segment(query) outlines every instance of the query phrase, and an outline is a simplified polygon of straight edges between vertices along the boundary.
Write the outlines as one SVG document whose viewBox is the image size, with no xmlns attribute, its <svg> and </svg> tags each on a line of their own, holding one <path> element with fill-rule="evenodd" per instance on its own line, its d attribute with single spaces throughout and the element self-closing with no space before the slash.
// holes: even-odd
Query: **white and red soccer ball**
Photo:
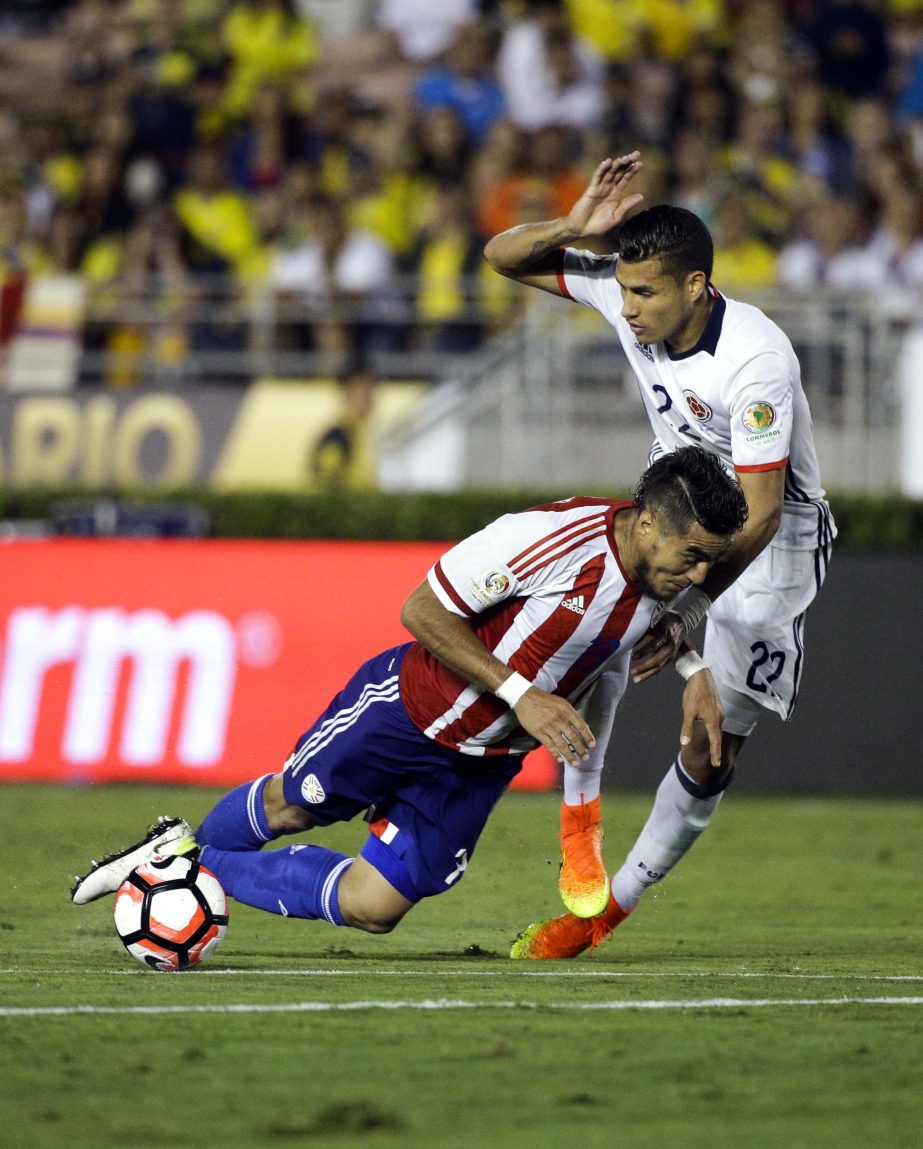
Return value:
<svg viewBox="0 0 923 1149">
<path fill-rule="evenodd" d="M 127 951 L 144 964 L 158 971 L 183 971 L 195 967 L 212 955 L 226 935 L 228 920 L 228 906 L 226 894 L 216 876 L 196 859 L 179 856 L 156 856 L 133 870 L 116 892 L 114 910 L 116 930 Z"/>
</svg>

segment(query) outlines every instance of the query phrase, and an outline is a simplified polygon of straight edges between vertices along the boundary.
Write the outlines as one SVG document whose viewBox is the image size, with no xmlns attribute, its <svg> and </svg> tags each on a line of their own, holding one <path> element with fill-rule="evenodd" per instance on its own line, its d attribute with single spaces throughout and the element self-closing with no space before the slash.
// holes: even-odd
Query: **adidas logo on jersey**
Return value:
<svg viewBox="0 0 923 1149">
<path fill-rule="evenodd" d="M 584 595 L 577 595 L 568 599 L 564 599 L 561 604 L 565 608 L 579 615 L 585 615 L 584 599 Z"/>
</svg>

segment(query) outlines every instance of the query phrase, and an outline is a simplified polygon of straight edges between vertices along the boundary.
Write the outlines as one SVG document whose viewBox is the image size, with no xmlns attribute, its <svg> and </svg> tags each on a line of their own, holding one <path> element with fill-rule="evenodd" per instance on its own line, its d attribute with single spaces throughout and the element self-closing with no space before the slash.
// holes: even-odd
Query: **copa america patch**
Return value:
<svg viewBox="0 0 923 1149">
<path fill-rule="evenodd" d="M 479 579 L 471 579 L 470 584 L 474 597 L 487 605 L 492 605 L 501 601 L 508 596 L 512 588 L 512 582 L 508 574 L 501 569 L 487 570 Z"/>
<path fill-rule="evenodd" d="M 322 803 L 325 799 L 326 795 L 323 787 L 316 775 L 312 772 L 304 780 L 301 786 L 301 791 L 302 795 L 306 801 L 312 804 L 317 804 Z"/>
<path fill-rule="evenodd" d="M 766 401 L 762 401 L 751 404 L 746 408 L 741 417 L 745 428 L 753 434 L 763 434 L 771 429 L 776 419 L 776 413 L 774 407 Z"/>
</svg>

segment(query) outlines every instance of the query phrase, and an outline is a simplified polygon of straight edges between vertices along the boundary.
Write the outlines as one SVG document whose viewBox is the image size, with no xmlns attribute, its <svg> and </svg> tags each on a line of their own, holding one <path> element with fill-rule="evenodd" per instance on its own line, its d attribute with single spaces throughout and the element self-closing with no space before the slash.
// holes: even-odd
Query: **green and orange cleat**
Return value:
<svg viewBox="0 0 923 1149">
<path fill-rule="evenodd" d="M 510 953 L 511 960 L 544 960 L 573 958 L 587 950 L 591 950 L 609 939 L 613 931 L 632 912 L 623 910 L 616 902 L 610 893 L 607 907 L 603 913 L 591 918 L 580 918 L 571 913 L 566 913 L 556 918 L 532 924 L 522 931 L 513 942 Z"/>
</svg>

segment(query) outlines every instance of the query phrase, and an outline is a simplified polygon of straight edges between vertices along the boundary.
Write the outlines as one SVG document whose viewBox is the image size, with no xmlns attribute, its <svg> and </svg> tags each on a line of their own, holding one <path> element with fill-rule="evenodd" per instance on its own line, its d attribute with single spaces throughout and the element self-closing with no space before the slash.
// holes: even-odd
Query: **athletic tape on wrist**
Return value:
<svg viewBox="0 0 923 1149">
<path fill-rule="evenodd" d="M 513 710 L 532 684 L 525 677 L 517 672 L 514 672 L 493 692 Z"/>
<path fill-rule="evenodd" d="M 674 664 L 676 669 L 687 682 L 691 676 L 700 670 L 705 669 L 707 665 L 700 655 L 695 650 L 689 650 L 675 660 Z"/>
<path fill-rule="evenodd" d="M 686 591 L 679 603 L 670 607 L 669 612 L 677 615 L 682 619 L 687 635 L 692 633 L 702 620 L 712 603 L 708 595 L 697 587 L 693 587 Z"/>
</svg>

